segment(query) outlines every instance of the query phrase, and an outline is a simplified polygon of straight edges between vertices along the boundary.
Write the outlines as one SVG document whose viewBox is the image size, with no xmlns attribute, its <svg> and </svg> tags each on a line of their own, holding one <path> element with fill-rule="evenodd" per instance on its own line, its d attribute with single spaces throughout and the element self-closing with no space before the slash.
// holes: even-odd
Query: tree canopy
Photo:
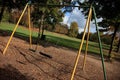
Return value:
<svg viewBox="0 0 120 80">
<path fill-rule="evenodd" d="M 78 33 L 78 24 L 76 22 L 72 22 L 70 26 L 69 34 L 68 35 L 72 37 L 77 37 Z"/>
<path fill-rule="evenodd" d="M 120 0 L 94 0 L 94 3 L 93 0 L 88 0 L 84 2 L 81 4 L 88 5 L 89 5 L 93 3 L 93 5 L 95 9 L 97 16 L 96 14 L 97 18 L 102 18 L 102 20 L 103 21 L 99 22 L 99 26 L 106 28 L 111 27 L 109 26 L 113 26 L 115 28 L 114 31 L 112 39 L 109 53 L 108 57 L 110 58 L 111 53 L 114 40 L 116 33 L 119 29 L 120 25 L 120 9 L 119 11 L 120 7 L 119 4 L 120 6 Z M 82 11 L 85 16 L 87 16 L 88 12 L 88 8 L 83 8 L 83 11 Z"/>
<path fill-rule="evenodd" d="M 94 0 L 94 3 L 93 0 L 87 0 L 87 1 L 82 3 L 82 4 L 87 5 L 89 5 L 93 3 L 93 5 L 95 9 L 97 16 L 97 18 L 102 18 L 103 19 L 100 23 L 102 24 L 98 24 L 102 27 L 108 27 L 110 25 L 114 25 L 119 22 L 120 24 L 120 9 L 119 11 L 120 7 L 119 4 L 120 6 L 120 0 L 113 0 L 115 1 L 111 0 Z M 85 16 L 87 16 L 88 10 L 88 8 L 83 8 L 83 11 L 82 11 Z"/>
</svg>

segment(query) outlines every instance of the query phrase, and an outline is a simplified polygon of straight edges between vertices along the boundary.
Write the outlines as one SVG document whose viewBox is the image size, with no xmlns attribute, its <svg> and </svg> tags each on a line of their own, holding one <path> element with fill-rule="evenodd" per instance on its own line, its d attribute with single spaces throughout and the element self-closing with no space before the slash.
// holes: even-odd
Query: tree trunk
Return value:
<svg viewBox="0 0 120 80">
<path fill-rule="evenodd" d="M 115 29 L 113 34 L 112 39 L 110 46 L 109 55 L 108 53 L 108 58 L 110 61 L 111 58 L 111 54 L 112 50 L 113 46 L 112 48 L 114 41 L 114 39 L 116 35 L 119 25 L 117 22 L 115 25 Z"/>
<path fill-rule="evenodd" d="M 42 32 L 41 36 L 43 36 L 44 32 L 44 22 L 41 24 L 43 25 L 42 28 Z"/>
<path fill-rule="evenodd" d="M 0 23 L 2 20 L 3 15 L 5 8 L 5 1 L 1 2 L 3 3 L 2 6 L 0 14 Z"/>
<path fill-rule="evenodd" d="M 115 52 L 120 53 L 120 37 L 119 40 L 117 47 L 117 51 Z"/>
<path fill-rule="evenodd" d="M 45 40 L 43 39 L 44 29 L 44 12 L 41 19 L 41 29 L 42 31 L 41 36 L 41 40 Z"/>
<path fill-rule="evenodd" d="M 37 51 L 38 46 L 40 38 L 40 25 L 39 27 L 38 36 L 36 42 L 35 52 L 36 51 Z M 40 24 L 41 26 L 41 23 Z"/>
</svg>

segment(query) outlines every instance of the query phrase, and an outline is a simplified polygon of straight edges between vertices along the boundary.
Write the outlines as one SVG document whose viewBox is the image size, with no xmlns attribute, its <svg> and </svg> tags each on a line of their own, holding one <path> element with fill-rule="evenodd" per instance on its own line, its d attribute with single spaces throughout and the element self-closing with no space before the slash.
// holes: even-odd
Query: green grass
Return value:
<svg viewBox="0 0 120 80">
<path fill-rule="evenodd" d="M 46 36 L 46 41 L 50 42 L 57 45 L 66 47 L 71 48 L 78 50 L 81 42 L 81 40 L 76 38 L 69 37 L 65 35 L 59 34 L 53 32 L 45 31 L 45 33 L 44 33 Z M 24 40 L 28 40 L 29 38 L 28 39 L 29 35 L 29 30 L 23 27 L 19 26 L 18 27 L 15 34 L 17 38 L 18 37 L 24 39 Z M 99 54 L 99 52 L 100 52 L 98 43 L 89 41 L 89 43 L 88 52 L 94 54 Z M 13 30 L 15 25 L 13 24 L 5 23 L 1 23 L 0 26 L 0 30 L 9 32 L 10 35 Z M 108 54 L 109 46 L 110 45 L 102 44 L 103 46 L 103 51 L 104 55 L 107 55 Z M 32 32 L 32 36 L 35 40 L 37 37 L 37 32 L 35 31 Z M 85 40 L 83 46 L 82 51 L 86 50 L 85 49 Z"/>
<path fill-rule="evenodd" d="M 68 36 L 55 33 L 51 32 L 45 31 L 45 35 L 47 36 L 47 40 L 51 42 L 56 44 L 57 45 L 63 46 L 75 49 L 77 49 L 78 51 L 81 41 L 80 39 L 68 37 Z M 99 44 L 98 43 L 89 41 L 89 43 L 88 52 L 91 53 L 95 54 L 99 54 L 99 50 L 100 52 L 99 48 Z M 107 55 L 108 54 L 109 46 L 110 45 L 102 44 L 103 45 L 102 48 L 103 46 L 103 51 L 104 55 Z M 84 40 L 82 51 L 86 50 L 85 49 L 86 40 L 85 42 Z"/>
</svg>

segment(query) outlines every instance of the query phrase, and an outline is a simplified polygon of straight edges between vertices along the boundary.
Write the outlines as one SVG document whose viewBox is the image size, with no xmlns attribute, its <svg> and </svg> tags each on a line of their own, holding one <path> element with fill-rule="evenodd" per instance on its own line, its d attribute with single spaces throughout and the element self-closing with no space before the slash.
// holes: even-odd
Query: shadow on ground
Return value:
<svg viewBox="0 0 120 80">
<path fill-rule="evenodd" d="M 12 66 L 13 65 L 7 64 L 9 65 L 5 65 L 4 68 L 0 68 L 0 80 L 31 80 L 34 79 L 29 76 L 24 75 L 17 69 Z"/>
</svg>

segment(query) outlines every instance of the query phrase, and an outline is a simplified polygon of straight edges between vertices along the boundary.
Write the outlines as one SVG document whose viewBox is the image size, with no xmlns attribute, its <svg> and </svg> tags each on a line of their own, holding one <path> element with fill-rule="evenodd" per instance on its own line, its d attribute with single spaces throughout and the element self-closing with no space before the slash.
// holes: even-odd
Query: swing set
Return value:
<svg viewBox="0 0 120 80">
<path fill-rule="evenodd" d="M 96 13 L 94 7 L 94 5 L 93 7 L 91 3 L 91 6 L 87 7 L 89 6 L 76 6 L 72 5 L 74 6 L 70 5 L 49 5 L 47 6 L 59 7 L 64 6 L 79 7 L 86 7 L 90 8 L 89 11 L 88 17 L 86 21 L 86 24 L 85 24 L 83 36 L 80 44 L 78 53 L 76 57 L 74 65 L 71 76 L 70 80 L 74 80 L 74 78 L 75 74 L 79 59 L 81 54 L 81 50 L 83 45 L 84 40 L 86 31 L 86 29 L 88 34 L 87 35 L 86 45 L 84 57 L 82 69 L 85 70 L 86 58 L 87 56 L 88 44 L 90 29 L 90 24 L 92 16 L 92 11 L 93 13 L 93 15 L 95 23 L 97 33 L 98 37 L 100 51 L 102 66 L 103 68 L 104 80 L 107 80 L 106 74 L 106 70 L 105 67 L 103 54 L 102 50 L 102 46 L 99 32 L 98 27 L 98 25 L 96 19 Z M 32 37 L 31 31 L 31 27 L 30 22 L 31 24 L 30 15 L 30 9 L 31 1 L 29 1 L 26 5 L 17 23 L 13 30 L 13 31 L 10 37 L 4 50 L 3 52 L 4 56 L 6 52 L 9 45 L 16 30 L 24 14 L 27 9 L 28 9 L 28 16 L 29 30 L 29 47 L 32 48 L 32 39 L 31 35 Z M 43 6 L 42 4 L 41 6 Z"/>
</svg>

